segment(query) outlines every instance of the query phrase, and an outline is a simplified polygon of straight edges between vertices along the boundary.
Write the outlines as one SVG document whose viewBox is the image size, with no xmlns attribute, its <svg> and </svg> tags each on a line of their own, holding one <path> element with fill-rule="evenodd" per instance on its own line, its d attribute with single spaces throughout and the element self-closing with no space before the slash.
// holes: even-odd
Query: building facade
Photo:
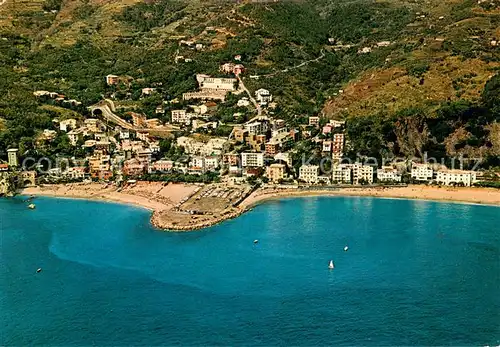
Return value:
<svg viewBox="0 0 500 347">
<path fill-rule="evenodd" d="M 319 166 L 313 165 L 302 165 L 299 170 L 299 180 L 301 180 L 307 183 L 311 183 L 314 184 L 318 183 L 319 171 Z"/>
<path fill-rule="evenodd" d="M 377 180 L 380 182 L 401 182 L 402 178 L 402 176 L 398 171 L 398 170 L 394 168 L 389 166 L 390 167 L 381 167 L 383 168 L 377 170 Z"/>
<path fill-rule="evenodd" d="M 439 170 L 437 174 L 436 180 L 438 184 L 451 185 L 458 185 L 471 186 L 477 181 L 476 172 L 472 171 L 454 170 Z"/>
<path fill-rule="evenodd" d="M 15 168 L 19 166 L 18 153 L 18 149 L 12 148 L 14 149 L 9 149 L 7 150 L 8 156 L 8 162 L 9 166 Z"/>
<path fill-rule="evenodd" d="M 345 165 L 337 165 L 332 168 L 332 181 L 333 183 L 344 184 L 351 184 L 352 182 L 351 168 Z"/>
<path fill-rule="evenodd" d="M 431 165 L 427 164 L 421 164 L 413 163 L 412 165 L 411 174 L 411 178 L 418 181 L 430 181 L 432 180 L 434 175 L 434 171 Z"/>
<path fill-rule="evenodd" d="M 243 153 L 241 154 L 242 162 L 242 167 L 263 167 L 264 165 L 264 154 L 262 153 Z"/>
<path fill-rule="evenodd" d="M 275 163 L 266 168 L 266 175 L 269 180 L 273 182 L 277 182 L 285 178 L 286 166 L 283 164 L 279 164 Z"/>
</svg>

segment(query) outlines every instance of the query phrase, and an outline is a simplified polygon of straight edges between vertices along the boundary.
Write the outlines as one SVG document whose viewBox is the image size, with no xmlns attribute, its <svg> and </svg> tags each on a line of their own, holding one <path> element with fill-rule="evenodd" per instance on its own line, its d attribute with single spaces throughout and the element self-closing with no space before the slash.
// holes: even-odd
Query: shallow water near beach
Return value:
<svg viewBox="0 0 500 347">
<path fill-rule="evenodd" d="M 5 345 L 279 345 L 499 345 L 500 339 L 500 207 L 361 197 L 311 197 L 269 201 L 238 218 L 202 231 L 186 233 L 166 233 L 155 230 L 149 225 L 150 212 L 129 206 L 80 200 L 36 198 L 37 210 L 29 210 L 21 198 L 0 199 L 0 317 L 0 344 Z M 334 271 L 327 268 L 331 258 L 336 264 Z"/>
</svg>

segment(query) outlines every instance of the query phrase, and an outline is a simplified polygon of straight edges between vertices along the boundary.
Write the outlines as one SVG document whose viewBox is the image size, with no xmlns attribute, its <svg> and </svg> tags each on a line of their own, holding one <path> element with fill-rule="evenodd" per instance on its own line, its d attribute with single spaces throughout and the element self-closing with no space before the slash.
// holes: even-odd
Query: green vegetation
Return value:
<svg viewBox="0 0 500 347">
<path fill-rule="evenodd" d="M 167 25 L 178 20 L 183 18 L 184 14 L 181 11 L 187 6 L 180 1 L 163 0 L 161 1 L 155 1 L 140 3 L 134 6 L 126 8 L 120 15 L 116 16 L 117 19 L 126 23 L 141 31 L 146 32 L 156 27 Z"/>
<path fill-rule="evenodd" d="M 43 5 L 43 9 L 46 11 L 53 11 L 51 10 L 59 11 L 61 8 L 63 1 L 64 0 L 45 0 L 45 1 Z"/>
<path fill-rule="evenodd" d="M 493 10 L 472 0 L 463 1 L 453 6 L 434 0 L 423 3 L 412 1 L 390 1 L 309 0 L 240 5 L 235 2 L 172 0 L 141 1 L 136 4 L 120 7 L 124 2 L 112 0 L 103 5 L 98 2 L 82 1 L 65 10 L 69 3 L 59 0 L 46 0 L 41 9 L 11 14 L 12 20 L 0 29 L 0 158 L 5 158 L 7 147 L 20 147 L 23 155 L 54 155 L 59 152 L 74 156 L 63 136 L 47 146 L 38 147 L 34 140 L 42 129 L 54 129 L 52 119 L 62 115 L 53 109 L 42 107 L 32 94 L 34 90 L 55 91 L 82 102 L 82 107 L 74 110 L 83 117 L 87 115 L 86 107 L 112 95 L 120 103 L 130 103 L 150 118 L 157 117 L 168 121 L 170 109 L 185 104 L 163 104 L 197 87 L 194 76 L 198 73 L 220 75 L 219 66 L 239 53 L 248 72 L 242 77 L 251 92 L 263 87 L 271 91 L 278 105 L 272 114 L 297 127 L 307 116 L 322 113 L 330 117 L 345 117 L 349 120 L 347 131 L 351 144 L 350 155 L 388 156 L 392 155 L 421 156 L 425 152 L 438 157 L 486 155 L 486 166 L 494 166 L 500 156 L 498 141 L 490 129 L 499 120 L 500 106 L 499 51 L 489 44 L 500 24 L 499 14 L 477 12 Z M 215 132 L 220 136 L 229 134 L 233 125 L 248 119 L 253 114 L 236 107 L 231 98 L 227 104 L 218 108 L 216 118 L 226 123 Z M 104 78 L 108 73 L 124 77 L 119 86 L 106 86 Z M 180 44 L 181 39 L 204 44 L 202 51 Z M 141 95 L 141 88 L 155 87 L 159 93 L 147 97 Z M 352 87 L 351 99 L 344 99 L 339 90 Z M 163 143 L 162 152 L 178 155 L 169 144 Z M 164 115 L 155 115 L 155 109 L 162 104 L 166 111 Z M 188 63 L 174 61 L 177 55 L 193 60 Z M 359 54 L 358 50 L 371 46 L 371 54 Z M 307 143 L 298 149 L 298 153 L 310 151 Z M 252 80 L 247 76 L 273 74 Z M 382 41 L 389 41 L 391 46 L 376 45 Z M 57 16 L 42 11 L 60 11 Z M 245 113 L 235 120 L 233 113 Z M 310 62 L 294 69 L 306 60 Z M 128 109 L 118 111 L 125 114 Z"/>
<path fill-rule="evenodd" d="M 429 158 L 446 159 L 445 164 L 450 164 L 450 158 L 462 156 L 466 159 L 470 159 L 467 166 L 472 167 L 477 159 L 482 159 L 482 167 L 490 168 L 497 166 L 499 161 L 498 144 L 498 134 L 493 133 L 488 125 L 500 123 L 500 113 L 492 95 L 498 86 L 498 76 L 494 76 L 487 84 L 483 93 L 483 99 L 477 103 L 463 101 L 442 103 L 435 111 L 434 115 L 430 116 L 420 109 L 410 109 L 394 114 L 381 114 L 359 118 L 350 118 L 347 123 L 347 134 L 350 141 L 350 151 L 349 156 L 354 160 L 358 155 L 373 157 L 380 159 L 401 156 L 409 158 L 423 158 L 426 153 Z M 464 138 L 458 138 L 457 133 L 460 129 L 465 134 Z"/>
<path fill-rule="evenodd" d="M 478 182 L 474 184 L 474 186 L 481 187 L 495 188 L 500 189 L 500 181 L 486 181 L 482 182 Z"/>
</svg>

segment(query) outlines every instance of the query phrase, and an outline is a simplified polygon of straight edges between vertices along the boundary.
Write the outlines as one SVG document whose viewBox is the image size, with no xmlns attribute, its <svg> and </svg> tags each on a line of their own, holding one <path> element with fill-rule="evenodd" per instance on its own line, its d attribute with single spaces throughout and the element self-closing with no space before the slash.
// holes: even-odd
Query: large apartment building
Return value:
<svg viewBox="0 0 500 347">
<path fill-rule="evenodd" d="M 411 178 L 418 181 L 430 181 L 432 180 L 434 175 L 434 171 L 431 165 L 429 164 L 421 164 L 413 163 L 412 165 L 411 174 Z"/>
<path fill-rule="evenodd" d="M 251 123 L 245 124 L 245 130 L 247 130 L 249 134 L 261 134 L 267 132 L 268 128 L 268 126 L 267 122 L 256 121 Z"/>
<path fill-rule="evenodd" d="M 340 183 L 348 184 L 352 183 L 352 171 L 350 167 L 341 164 L 341 165 L 334 166 L 332 169 L 332 182 L 335 183 L 342 184 Z"/>
<path fill-rule="evenodd" d="M 224 91 L 228 92 L 236 90 L 237 79 L 231 78 L 214 78 L 207 75 L 200 74 L 196 76 L 200 89 L 203 90 Z"/>
<path fill-rule="evenodd" d="M 401 182 L 402 179 L 402 175 L 398 172 L 398 170 L 390 166 L 383 166 L 382 168 L 377 170 L 377 180 L 380 182 Z"/>
<path fill-rule="evenodd" d="M 285 177 L 286 167 L 284 164 L 280 164 L 276 163 L 271 165 L 266 169 L 266 175 L 270 181 L 275 182 L 279 181 Z"/>
<path fill-rule="evenodd" d="M 440 184 L 449 185 L 462 184 L 465 186 L 470 186 L 477 181 L 476 172 L 472 171 L 454 170 L 442 170 L 437 172 L 436 181 Z"/>
<path fill-rule="evenodd" d="M 355 184 L 359 184 L 363 181 L 369 184 L 372 184 L 374 180 L 374 169 L 372 166 L 360 164 L 361 163 L 355 163 L 352 167 L 353 172 L 352 170 L 353 183 Z"/>
<path fill-rule="evenodd" d="M 339 164 L 333 167 L 332 181 L 339 183 L 347 183 L 358 184 L 365 183 L 372 184 L 374 180 L 374 171 L 373 167 L 368 165 L 364 165 L 360 163 L 355 163 L 353 164 Z"/>
<path fill-rule="evenodd" d="M 307 183 L 314 183 L 312 184 L 318 183 L 318 179 L 320 171 L 320 170 L 319 166 L 313 165 L 302 165 L 299 170 L 299 180 L 301 180 Z"/>
<path fill-rule="evenodd" d="M 185 110 L 172 110 L 171 113 L 171 117 L 172 123 L 179 123 L 183 124 L 188 125 L 191 123 L 191 119 L 193 115 Z"/>
<path fill-rule="evenodd" d="M 242 167 L 263 167 L 264 165 L 264 154 L 262 153 L 243 153 L 241 154 L 242 162 Z"/>
<path fill-rule="evenodd" d="M 342 133 L 336 133 L 338 134 L 334 134 L 332 143 L 331 145 L 332 159 L 337 162 L 341 160 L 343 156 L 344 152 L 345 135 Z"/>
</svg>

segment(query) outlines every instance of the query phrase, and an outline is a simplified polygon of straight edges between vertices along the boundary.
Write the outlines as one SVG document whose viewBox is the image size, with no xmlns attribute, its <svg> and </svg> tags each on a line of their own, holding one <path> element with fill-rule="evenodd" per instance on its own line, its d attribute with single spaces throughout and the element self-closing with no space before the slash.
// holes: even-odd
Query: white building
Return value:
<svg viewBox="0 0 500 347">
<path fill-rule="evenodd" d="M 245 125 L 245 131 L 246 129 L 249 133 L 250 134 L 261 134 L 267 132 L 268 128 L 268 126 L 267 122 L 263 122 L 258 121 L 246 124 Z"/>
<path fill-rule="evenodd" d="M 243 98 L 239 100 L 238 99 L 237 106 L 240 107 L 246 107 L 250 106 L 250 102 L 248 98 L 245 97 Z"/>
<path fill-rule="evenodd" d="M 224 91 L 228 92 L 236 90 L 237 79 L 231 78 L 214 78 L 207 75 L 199 74 L 196 77 L 199 84 L 200 89 L 203 90 Z"/>
<path fill-rule="evenodd" d="M 212 171 L 218 168 L 219 166 L 219 160 L 218 156 L 209 156 L 204 158 L 205 160 L 205 169 L 211 171 Z"/>
<path fill-rule="evenodd" d="M 136 134 L 136 138 L 142 141 L 147 141 L 149 136 L 149 132 L 145 131 L 137 131 Z"/>
<path fill-rule="evenodd" d="M 107 75 L 106 77 L 106 81 L 107 85 L 114 85 L 118 84 L 119 80 L 119 76 L 113 75 Z"/>
<path fill-rule="evenodd" d="M 411 178 L 418 181 L 430 181 L 433 179 L 434 171 L 431 165 L 429 164 L 421 164 L 413 163 L 412 165 L 411 174 Z"/>
<path fill-rule="evenodd" d="M 356 163 L 352 165 L 352 171 L 353 183 L 355 184 L 359 184 L 363 181 L 369 184 L 372 184 L 374 180 L 374 171 L 373 167 L 368 165 L 364 165 L 360 163 Z"/>
<path fill-rule="evenodd" d="M 223 138 L 212 138 L 206 143 L 197 140 L 193 138 L 187 137 L 179 137 L 177 140 L 177 146 L 181 146 L 184 147 L 186 154 L 205 156 L 221 155 L 225 145 L 227 143 L 227 139 Z"/>
<path fill-rule="evenodd" d="M 323 146 L 322 151 L 327 153 L 331 153 L 332 149 L 332 142 L 330 141 L 323 141 Z"/>
<path fill-rule="evenodd" d="M 352 171 L 351 168 L 346 165 L 342 164 L 340 165 L 334 166 L 332 169 L 332 182 L 335 183 L 341 183 L 350 184 L 352 181 L 352 174 L 351 176 Z"/>
<path fill-rule="evenodd" d="M 76 119 L 66 119 L 68 120 L 61 121 L 59 125 L 61 131 L 67 132 L 72 129 L 75 129 L 77 125 L 77 123 Z"/>
<path fill-rule="evenodd" d="M 383 166 L 382 168 L 377 170 L 377 180 L 380 182 L 401 182 L 402 176 L 398 171 L 398 170 L 390 166 Z"/>
<path fill-rule="evenodd" d="M 263 167 L 264 165 L 264 154 L 262 153 L 243 153 L 241 154 L 242 160 L 242 167 Z"/>
<path fill-rule="evenodd" d="M 49 96 L 50 94 L 50 92 L 48 91 L 47 91 L 40 90 L 36 91 L 32 94 L 36 97 Z"/>
<path fill-rule="evenodd" d="M 189 165 L 191 168 L 195 168 L 204 169 L 205 167 L 205 158 L 201 157 L 192 157 Z"/>
<path fill-rule="evenodd" d="M 14 148 L 7 150 L 8 154 L 8 165 L 11 167 L 17 167 L 19 164 L 18 153 L 18 149 Z"/>
<path fill-rule="evenodd" d="M 120 133 L 119 135 L 120 139 L 129 139 L 130 137 L 130 131 L 127 129 L 122 129 L 124 128 L 120 129 Z"/>
<path fill-rule="evenodd" d="M 364 165 L 360 163 L 355 163 L 353 164 L 339 164 L 333 168 L 333 175 L 332 179 L 334 182 L 345 183 L 361 184 L 363 182 L 370 184 L 372 184 L 374 180 L 374 171 L 373 167 L 368 165 Z"/>
<path fill-rule="evenodd" d="M 172 110 L 171 113 L 171 117 L 172 123 L 179 123 L 183 124 L 188 125 L 191 123 L 191 119 L 193 115 L 185 110 Z"/>
<path fill-rule="evenodd" d="M 310 116 L 309 119 L 309 125 L 314 126 L 319 126 L 320 121 L 320 117 L 314 116 Z"/>
<path fill-rule="evenodd" d="M 465 186 L 470 186 L 476 182 L 477 182 L 476 173 L 475 171 L 451 170 L 443 170 L 437 172 L 436 180 L 439 184 L 450 185 L 462 184 Z"/>
<path fill-rule="evenodd" d="M 62 172 L 63 176 L 70 179 L 77 180 L 81 180 L 85 179 L 88 175 L 85 171 L 85 167 L 69 167 L 64 171 Z"/>
<path fill-rule="evenodd" d="M 319 171 L 319 166 L 313 165 L 302 165 L 299 170 L 299 179 L 307 183 L 314 183 L 312 184 L 318 183 L 318 179 L 320 170 Z"/>
<path fill-rule="evenodd" d="M 101 131 L 101 128 L 99 120 L 95 118 L 88 118 L 90 119 L 85 119 L 84 124 L 88 131 L 92 133 L 97 133 Z"/>
<path fill-rule="evenodd" d="M 261 88 L 255 92 L 256 98 L 257 101 L 262 105 L 266 105 L 270 102 L 272 101 L 272 96 L 270 92 L 268 90 Z"/>
<path fill-rule="evenodd" d="M 271 135 L 271 137 L 280 136 L 284 133 L 287 133 L 289 136 L 289 132 L 287 128 L 283 127 L 281 128 L 275 128 L 275 130 L 272 130 Z"/>
</svg>

